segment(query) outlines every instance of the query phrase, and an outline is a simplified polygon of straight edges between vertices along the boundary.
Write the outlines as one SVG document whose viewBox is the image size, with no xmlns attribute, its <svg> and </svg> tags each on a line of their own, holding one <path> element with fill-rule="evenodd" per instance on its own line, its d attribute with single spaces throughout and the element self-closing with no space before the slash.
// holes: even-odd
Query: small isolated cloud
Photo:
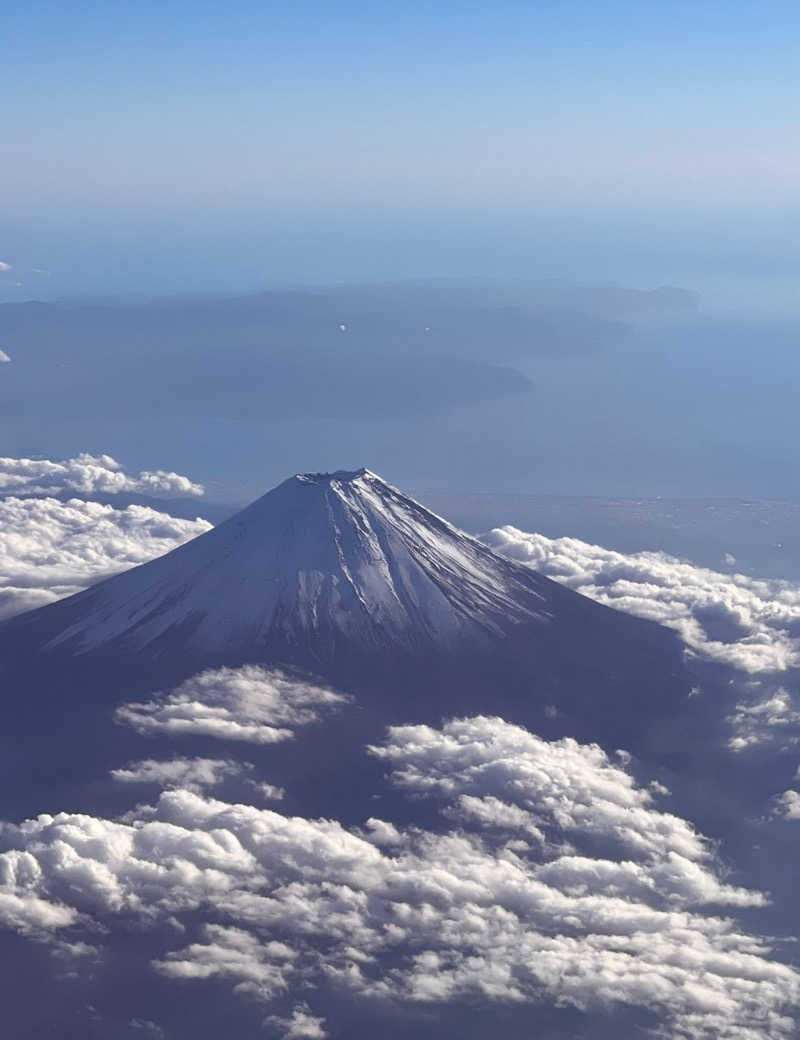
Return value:
<svg viewBox="0 0 800 1040">
<path fill-rule="evenodd" d="M 0 272 L 7 272 L 12 270 L 12 265 L 4 261 L 0 261 Z"/>
<path fill-rule="evenodd" d="M 795 705 L 795 700 L 787 689 L 781 687 L 758 700 L 748 703 L 739 703 L 728 720 L 732 727 L 733 734 L 729 741 L 729 746 L 732 750 L 739 751 L 758 746 L 797 743 L 800 738 L 800 711 Z M 754 687 L 759 691 L 760 683 Z"/>
<path fill-rule="evenodd" d="M 666 1035 L 691 1040 L 782 1040 L 796 1034 L 790 1011 L 800 1003 L 800 974 L 775 958 L 768 941 L 745 931 L 732 916 L 736 908 L 763 905 L 764 895 L 725 883 L 708 842 L 685 820 L 655 807 L 650 792 L 631 777 L 622 759 L 610 760 L 600 748 L 567 740 L 549 742 L 498 718 L 475 717 L 432 726 L 396 726 L 372 753 L 386 764 L 391 783 L 414 798 L 425 797 L 441 811 L 444 827 L 428 830 L 371 818 L 361 829 L 213 799 L 185 789 L 164 791 L 155 806 L 138 807 L 121 822 L 88 815 L 60 813 L 0 827 L 0 923 L 38 939 L 96 940 L 121 921 L 141 920 L 143 938 L 159 922 L 177 922 L 175 945 L 163 947 L 163 929 L 153 946 L 152 969 L 171 979 L 227 981 L 237 995 L 269 1005 L 304 987 L 310 998 L 321 982 L 356 1002 L 367 999 L 442 1007 L 475 999 L 512 1005 L 546 1003 L 573 1006 L 600 1017 L 621 1005 L 648 1008 Z M 283 1037 L 323 1038 L 327 1025 L 311 1005 L 295 1004 L 291 1012 L 274 1009 L 265 1024 Z M 185 940 L 184 919 L 200 926 Z"/>
<path fill-rule="evenodd" d="M 4 350 L 0 349 L 0 363 L 9 363 L 12 359 L 10 357 Z"/>
<path fill-rule="evenodd" d="M 266 1021 L 282 1033 L 284 1040 L 324 1040 L 328 1035 L 324 1027 L 326 1019 L 314 1016 L 308 1005 L 304 1003 L 294 1007 L 290 1017 L 286 1018 L 271 1015 Z"/>
<path fill-rule="evenodd" d="M 248 781 L 250 787 L 255 790 L 262 800 L 267 801 L 281 801 L 285 796 L 285 788 L 262 781 Z"/>
<path fill-rule="evenodd" d="M 68 491 L 90 494 L 140 493 L 154 496 L 171 495 L 201 496 L 204 492 L 203 486 L 177 473 L 161 470 L 140 472 L 136 477 L 126 473 L 120 463 L 108 455 L 95 456 L 85 453 L 76 457 L 58 461 L 23 458 L 0 458 L 0 493 L 45 495 Z"/>
<path fill-rule="evenodd" d="M 0 498 L 0 619 L 52 602 L 114 574 L 159 556 L 211 529 L 212 525 L 203 519 L 189 520 L 173 517 L 144 506 L 132 505 L 122 510 L 98 503 L 73 499 L 66 502 L 50 498 L 9 498 Z"/>
<path fill-rule="evenodd" d="M 197 791 L 218 785 L 229 777 L 242 775 L 252 769 L 252 765 L 238 761 L 202 758 L 175 758 L 165 760 L 145 759 L 112 771 L 111 775 L 114 780 L 123 783 L 139 783 L 155 784 L 165 789 L 183 788 L 188 790 Z"/>
<path fill-rule="evenodd" d="M 128 1024 L 130 1029 L 140 1031 L 143 1040 L 166 1040 L 166 1033 L 163 1027 L 152 1021 L 137 1018 L 132 1020 Z"/>
<path fill-rule="evenodd" d="M 317 721 L 322 710 L 341 706 L 348 698 L 319 685 L 293 679 L 278 671 L 252 665 L 239 668 L 224 668 L 205 671 L 187 680 L 173 690 L 156 695 L 151 701 L 125 704 L 116 710 L 116 722 L 129 725 L 142 734 L 203 735 L 224 740 L 257 744 L 270 744 L 293 738 L 293 728 Z"/>
<path fill-rule="evenodd" d="M 800 792 L 793 789 L 788 789 L 776 798 L 776 802 L 775 815 L 783 817 L 785 819 L 795 821 L 800 819 Z"/>
<path fill-rule="evenodd" d="M 786 581 L 754 579 L 740 574 L 726 574 L 698 566 L 660 552 L 621 553 L 572 538 L 549 538 L 508 526 L 492 530 L 481 538 L 495 550 L 601 603 L 675 629 L 688 646 L 706 657 L 752 674 L 782 671 L 800 664 L 800 586 Z"/>
</svg>

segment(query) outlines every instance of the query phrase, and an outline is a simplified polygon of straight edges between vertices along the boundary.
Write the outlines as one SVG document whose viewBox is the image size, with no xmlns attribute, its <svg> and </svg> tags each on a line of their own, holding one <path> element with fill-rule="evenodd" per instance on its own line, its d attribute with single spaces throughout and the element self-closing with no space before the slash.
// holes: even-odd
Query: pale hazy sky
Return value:
<svg viewBox="0 0 800 1040">
<path fill-rule="evenodd" d="M 794 3 L 638 2 L 445 2 L 403 5 L 359 2 L 120 2 L 29 0 L 4 12 L 2 52 L 7 97 L 0 123 L 4 148 L 0 234 L 0 299 L 100 292 L 255 288 L 264 284 L 437 275 L 612 277 L 633 282 L 793 274 L 800 209 L 800 150 L 796 129 L 800 81 L 795 64 L 800 12 Z"/>
</svg>

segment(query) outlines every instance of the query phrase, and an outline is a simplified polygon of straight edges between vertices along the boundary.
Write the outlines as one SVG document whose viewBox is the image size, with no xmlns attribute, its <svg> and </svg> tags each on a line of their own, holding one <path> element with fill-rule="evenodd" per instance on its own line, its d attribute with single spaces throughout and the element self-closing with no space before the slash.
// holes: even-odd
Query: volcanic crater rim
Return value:
<svg viewBox="0 0 800 1040">
<path fill-rule="evenodd" d="M 295 479 L 300 482 L 305 483 L 322 484 L 334 482 L 349 483 L 363 477 L 374 475 L 365 467 L 352 471 L 344 470 L 340 470 L 329 472 L 316 472 L 300 473 L 296 474 Z"/>
</svg>

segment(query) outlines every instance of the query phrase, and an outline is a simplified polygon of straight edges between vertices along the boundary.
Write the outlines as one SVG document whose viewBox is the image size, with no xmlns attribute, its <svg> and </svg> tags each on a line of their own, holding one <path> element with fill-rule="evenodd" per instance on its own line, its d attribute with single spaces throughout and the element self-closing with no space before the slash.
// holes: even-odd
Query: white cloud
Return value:
<svg viewBox="0 0 800 1040">
<path fill-rule="evenodd" d="M 0 492 L 31 494 L 54 494 L 61 491 L 110 494 L 132 492 L 156 496 L 163 495 L 201 495 L 205 492 L 202 486 L 179 474 L 161 470 L 140 472 L 137 476 L 127 474 L 119 462 L 107 455 L 94 456 L 84 453 L 76 457 L 58 461 L 38 459 L 0 457 Z"/>
<path fill-rule="evenodd" d="M 617 1003 L 651 1008 L 669 1037 L 697 1040 L 774 1040 L 794 1034 L 788 1011 L 800 1001 L 800 975 L 772 958 L 768 943 L 706 908 L 757 905 L 764 897 L 721 882 L 711 849 L 687 822 L 653 807 L 652 796 L 598 748 L 566 740 L 547 742 L 499 719 L 475 718 L 451 721 L 440 729 L 418 726 L 395 727 L 375 753 L 389 766 L 392 782 L 416 796 L 431 797 L 458 826 L 442 833 L 372 819 L 358 832 L 331 820 L 312 820 L 208 798 L 187 790 L 164 791 L 156 805 L 135 810 L 123 823 L 66 812 L 0 828 L 0 920 L 18 930 L 79 938 L 114 926 L 115 914 L 140 916 L 143 925 L 214 910 L 197 937 L 155 956 L 153 968 L 172 979 L 227 979 L 236 991 L 266 1003 L 324 980 L 358 999 L 373 996 L 398 1002 L 442 1004 L 475 996 L 497 1002 L 558 1002 L 602 1016 Z M 275 1013 L 266 1021 L 286 1037 L 322 1037 L 326 1026 L 313 1008 L 298 1004 L 290 1014 Z"/>
<path fill-rule="evenodd" d="M 111 774 L 114 780 L 124 783 L 143 783 L 156 784 L 165 789 L 181 788 L 196 791 L 219 784 L 228 777 L 239 776 L 253 768 L 250 764 L 231 760 L 200 758 L 175 758 L 165 760 L 147 759 L 131 763 L 126 767 L 113 770 Z"/>
<path fill-rule="evenodd" d="M 779 795 L 774 799 L 773 816 L 777 816 L 792 821 L 800 820 L 800 791 L 793 789 L 788 789 Z M 795 776 L 795 780 L 800 779 L 800 767 L 798 767 Z"/>
<path fill-rule="evenodd" d="M 117 709 L 115 716 L 117 722 L 129 725 L 142 734 L 203 735 L 230 741 L 268 744 L 290 739 L 293 735 L 293 728 L 317 721 L 321 710 L 341 706 L 347 698 L 317 684 L 295 680 L 278 671 L 250 665 L 239 668 L 208 670 L 190 678 L 171 691 L 158 695 L 150 701 L 126 704 Z"/>
<path fill-rule="evenodd" d="M 265 782 L 250 780 L 249 784 L 264 801 L 281 801 L 285 796 L 285 788 Z"/>
<path fill-rule="evenodd" d="M 789 820 L 800 820 L 800 792 L 792 789 L 788 789 L 776 798 L 776 805 L 775 814 L 783 817 Z"/>
<path fill-rule="evenodd" d="M 371 748 L 372 753 L 391 764 L 393 782 L 409 792 L 447 798 L 453 811 L 484 826 L 516 831 L 540 839 L 557 831 L 573 841 L 575 837 L 600 839 L 622 857 L 643 858 L 670 864 L 659 882 L 659 893 L 669 899 L 749 905 L 762 903 L 761 895 L 718 885 L 712 872 L 697 867 L 710 861 L 710 849 L 688 822 L 653 807 L 653 797 L 647 789 L 638 787 L 626 769 L 612 763 L 600 746 L 580 744 L 571 737 L 549 742 L 500 718 L 478 717 L 450 721 L 440 729 L 419 725 L 391 727 L 386 745 Z M 632 884 L 639 870 L 625 868 Z M 576 867 L 571 857 L 567 859 L 570 872 Z"/>
<path fill-rule="evenodd" d="M 143 1034 L 151 1040 L 165 1040 L 166 1034 L 163 1028 L 151 1020 L 137 1019 L 130 1020 L 128 1024 L 131 1029 L 142 1031 Z"/>
<path fill-rule="evenodd" d="M 295 1005 L 290 1018 L 281 1018 L 277 1016 L 271 1016 L 267 1021 L 282 1031 L 284 1040 L 324 1040 L 328 1035 L 324 1027 L 325 1020 L 313 1015 L 307 1004 Z"/>
<path fill-rule="evenodd" d="M 11 361 L 10 357 L 4 350 L 0 349 L 0 363 L 7 363 Z"/>
<path fill-rule="evenodd" d="M 755 579 L 739 574 L 726 574 L 692 564 L 660 552 L 624 554 L 572 538 L 553 539 L 505 526 L 482 536 L 484 541 L 501 554 L 524 563 L 567 586 L 602 603 L 675 629 L 690 647 L 709 658 L 749 673 L 778 672 L 800 664 L 800 586 L 784 581 Z"/>
<path fill-rule="evenodd" d="M 175 518 L 147 507 L 132 505 L 124 509 L 75 499 L 64 502 L 50 498 L 10 498 L 0 498 L 0 618 L 52 602 L 109 576 L 163 554 L 212 528 L 208 521 Z"/>
<path fill-rule="evenodd" d="M 155 965 L 161 973 L 173 978 L 187 979 L 228 978 L 235 981 L 237 990 L 267 1001 L 287 990 L 296 954 L 292 948 L 281 942 L 262 942 L 252 933 L 238 928 L 209 924 L 204 927 L 204 940 L 167 957 Z M 278 1020 L 284 1029 L 286 1025 L 285 1020 Z"/>
<path fill-rule="evenodd" d="M 12 270 L 12 265 L 6 262 L 0 261 L 0 272 L 6 272 Z"/>
<path fill-rule="evenodd" d="M 800 740 L 800 712 L 794 706 L 794 701 L 788 690 L 780 686 L 778 689 L 767 693 L 763 699 L 747 703 L 739 703 L 728 720 L 733 729 L 733 735 L 729 741 L 729 747 L 735 751 L 741 751 L 751 747 L 777 743 L 794 744 Z M 757 691 L 761 689 L 761 684 L 754 684 Z"/>
</svg>

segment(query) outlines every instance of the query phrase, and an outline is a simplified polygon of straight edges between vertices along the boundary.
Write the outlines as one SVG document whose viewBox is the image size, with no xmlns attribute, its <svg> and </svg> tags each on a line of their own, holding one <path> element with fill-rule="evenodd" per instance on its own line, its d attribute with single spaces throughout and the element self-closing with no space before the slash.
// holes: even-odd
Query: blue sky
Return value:
<svg viewBox="0 0 800 1040">
<path fill-rule="evenodd" d="M 0 119 L 5 155 L 2 174 L 5 218 L 0 223 L 0 259 L 11 264 L 0 298 L 64 293 L 254 287 L 263 284 L 454 274 L 589 277 L 603 274 L 629 281 L 791 273 L 795 260 L 800 162 L 796 125 L 800 87 L 795 58 L 800 16 L 794 4 L 644 3 L 359 3 L 61 3 L 32 1 L 4 13 L 3 69 L 11 99 Z"/>
</svg>

